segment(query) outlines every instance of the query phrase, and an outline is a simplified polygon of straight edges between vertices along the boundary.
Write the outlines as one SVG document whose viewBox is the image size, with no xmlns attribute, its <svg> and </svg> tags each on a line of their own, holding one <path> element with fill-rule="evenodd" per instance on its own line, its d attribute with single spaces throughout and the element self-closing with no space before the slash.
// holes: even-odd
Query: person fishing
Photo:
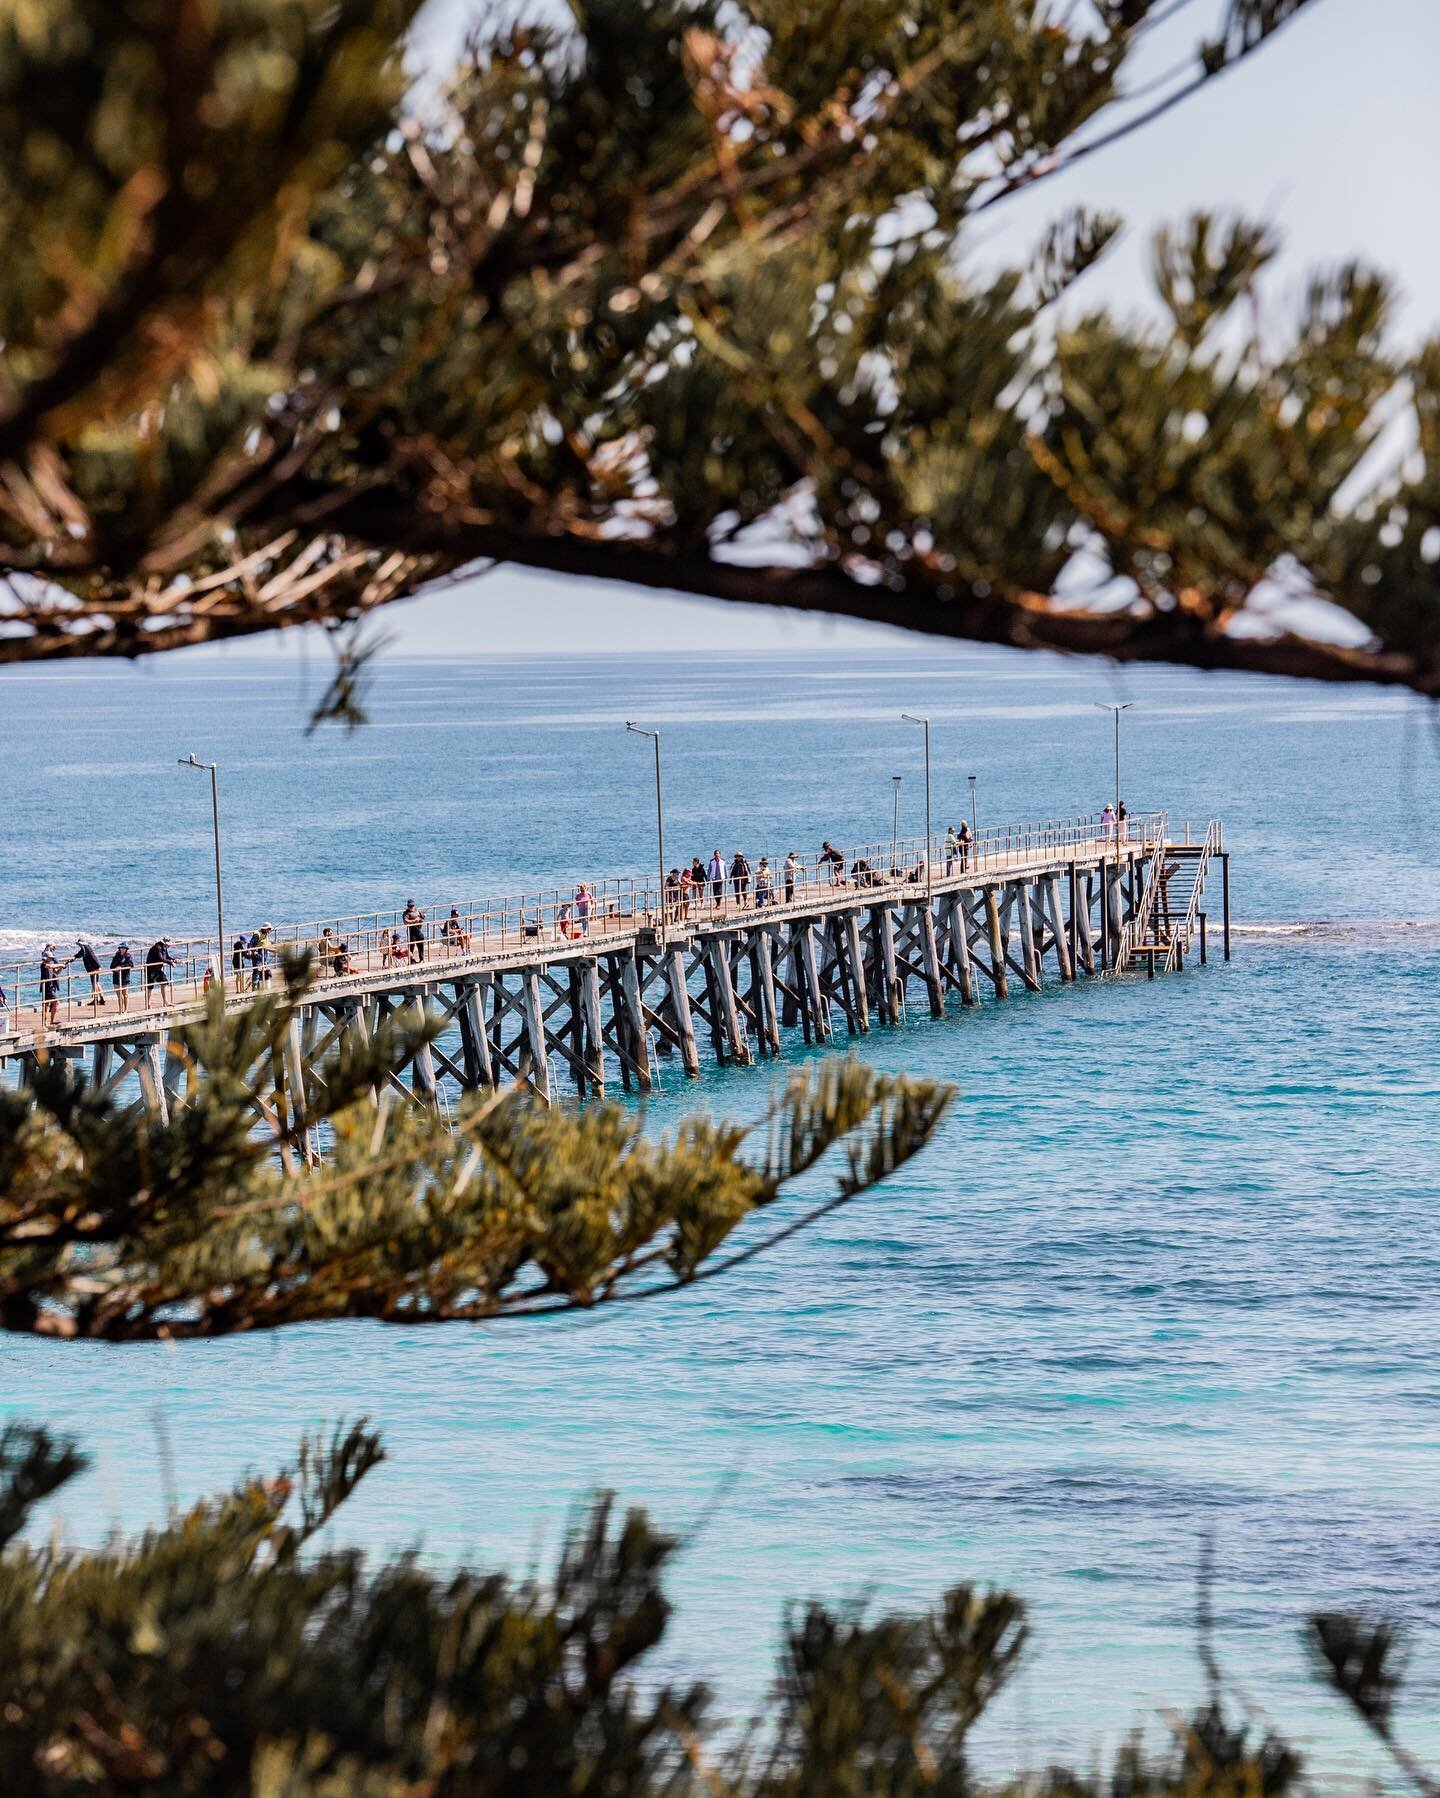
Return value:
<svg viewBox="0 0 1440 1798">
<path fill-rule="evenodd" d="M 91 998 L 89 1002 L 93 1007 L 105 1007 L 107 1003 L 103 993 L 101 979 L 101 963 L 92 946 L 85 939 L 77 939 L 77 950 L 71 961 L 78 960 L 91 982 Z"/>
<path fill-rule="evenodd" d="M 416 901 L 411 897 L 401 917 L 408 928 L 409 950 L 409 960 L 416 962 L 423 961 L 425 953 L 424 928 L 426 914 L 417 905 Z"/>
<path fill-rule="evenodd" d="M 157 940 L 146 951 L 144 966 L 146 1010 L 150 1008 L 153 994 L 159 989 L 162 1005 L 173 1004 L 173 989 L 169 970 L 177 963 L 171 951 L 171 940 L 168 936 Z"/>
</svg>

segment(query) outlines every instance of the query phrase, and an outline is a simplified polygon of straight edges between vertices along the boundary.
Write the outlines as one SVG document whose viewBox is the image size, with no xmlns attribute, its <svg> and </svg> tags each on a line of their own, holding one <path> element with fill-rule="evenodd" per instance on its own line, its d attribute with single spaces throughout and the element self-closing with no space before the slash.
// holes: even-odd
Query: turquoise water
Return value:
<svg viewBox="0 0 1440 1798">
<path fill-rule="evenodd" d="M 1439 1760 L 1440 1560 L 1434 1494 L 1440 1462 L 1439 1250 L 1440 1090 L 1440 770 L 1431 716 L 1404 699 L 1155 671 L 1114 683 L 1102 669 L 969 650 L 890 656 L 849 652 L 776 658 L 396 663 L 382 671 L 367 732 L 304 738 L 307 692 L 294 670 L 239 660 L 5 676 L 0 685 L 6 780 L 0 851 L 0 959 L 66 933 L 205 928 L 210 908 L 208 792 L 174 763 L 189 750 L 222 763 L 228 915 L 234 925 L 488 892 L 585 873 L 648 872 L 652 824 L 649 747 L 622 732 L 627 715 L 663 727 L 671 856 L 889 834 L 892 772 L 903 774 L 901 831 L 923 826 L 920 734 L 901 709 L 932 715 L 938 823 L 969 809 L 964 774 L 977 772 L 981 823 L 1093 810 L 1111 784 L 1109 721 L 1092 702 L 1127 697 L 1125 788 L 1132 808 L 1224 819 L 1235 865 L 1236 960 L 1165 981 L 1059 989 L 865 1039 L 867 1059 L 956 1081 L 964 1094 L 939 1143 L 888 1186 L 723 1282 L 609 1316 L 416 1333 L 352 1324 L 180 1349 L 0 1343 L 0 1414 L 42 1416 L 85 1437 L 98 1463 L 63 1506 L 71 1538 L 155 1518 L 165 1489 L 158 1420 L 184 1497 L 283 1456 L 301 1428 L 343 1412 L 378 1418 L 394 1455 L 349 1510 L 346 1529 L 378 1548 L 422 1537 L 431 1555 L 544 1566 L 577 1499 L 606 1484 L 692 1537 L 673 1581 L 679 1605 L 665 1670 L 714 1679 L 726 1714 L 741 1715 L 763 1694 L 784 1596 L 923 1602 L 958 1578 L 1009 1583 L 1031 1600 L 1036 1640 L 1029 1667 L 986 1725 L 985 1756 L 998 1769 L 1091 1750 L 1199 1692 L 1191 1626 L 1199 1543 L 1214 1533 L 1222 1656 L 1247 1698 L 1313 1748 L 1332 1779 L 1376 1769 L 1363 1738 L 1310 1683 L 1295 1631 L 1309 1607 L 1360 1603 L 1403 1614 L 1422 1637 L 1405 1728 Z M 662 1123 L 693 1103 L 754 1116 L 777 1076 L 762 1068 L 667 1084 L 651 1112 Z"/>
</svg>

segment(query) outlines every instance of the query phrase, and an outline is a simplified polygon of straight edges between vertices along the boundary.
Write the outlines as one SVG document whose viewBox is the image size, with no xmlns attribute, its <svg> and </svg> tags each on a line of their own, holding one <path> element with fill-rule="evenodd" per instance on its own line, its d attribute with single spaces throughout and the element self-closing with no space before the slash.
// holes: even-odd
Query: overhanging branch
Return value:
<svg viewBox="0 0 1440 1798">
<path fill-rule="evenodd" d="M 839 567 L 734 564 L 699 555 L 678 555 L 641 543 L 563 535 L 531 535 L 495 526 L 454 526 L 397 504 L 394 513 L 368 494 L 360 518 L 344 520 L 348 528 L 364 523 L 366 536 L 422 560 L 413 582 L 400 582 L 381 603 L 421 593 L 435 579 L 482 560 L 667 593 L 864 621 L 946 639 L 1108 658 L 1123 663 L 1160 663 L 1344 683 L 1366 682 L 1407 688 L 1429 697 L 1440 697 L 1440 655 L 1326 643 L 1288 631 L 1264 638 L 1229 635 L 1190 612 L 1096 611 L 1063 606 L 1034 593 L 1011 599 L 955 583 L 942 595 L 931 581 L 867 582 Z M 169 617 L 149 628 L 139 619 L 87 628 L 83 615 L 59 612 L 35 622 L 34 634 L 0 636 L 0 664 L 114 654 L 134 656 L 346 617 L 359 608 L 313 595 L 313 602 L 269 610 L 252 607 L 237 593 L 233 609 Z"/>
</svg>

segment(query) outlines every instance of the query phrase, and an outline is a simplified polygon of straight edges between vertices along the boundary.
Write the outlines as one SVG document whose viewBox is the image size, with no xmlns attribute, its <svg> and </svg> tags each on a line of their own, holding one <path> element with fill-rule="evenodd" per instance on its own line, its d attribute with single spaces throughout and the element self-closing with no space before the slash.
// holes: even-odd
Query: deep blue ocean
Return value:
<svg viewBox="0 0 1440 1798">
<path fill-rule="evenodd" d="M 963 1095 L 939 1142 L 900 1177 L 759 1262 L 692 1294 L 585 1319 L 415 1331 L 340 1324 L 186 1348 L 61 1346 L 0 1339 L 0 1416 L 38 1417 L 81 1436 L 97 1459 L 61 1506 L 68 1539 L 87 1541 L 163 1514 L 167 1437 L 182 1499 L 282 1459 L 306 1426 L 362 1411 L 382 1424 L 392 1455 L 343 1516 L 343 1531 L 377 1548 L 421 1541 L 431 1557 L 545 1568 L 577 1503 L 607 1485 L 689 1538 L 672 1583 L 678 1609 L 661 1672 L 712 1679 L 724 1715 L 741 1718 L 764 1695 L 786 1596 L 921 1605 L 961 1578 L 1014 1586 L 1032 1604 L 1033 1653 L 983 1729 L 983 1758 L 997 1771 L 1090 1754 L 1200 1694 L 1192 1619 L 1201 1542 L 1214 1537 L 1221 1655 L 1239 1696 L 1311 1749 L 1329 1788 L 1380 1770 L 1367 1741 L 1310 1680 L 1297 1631 L 1307 1609 L 1347 1604 L 1399 1613 L 1417 1632 L 1404 1734 L 1440 1761 L 1440 745 L 1432 712 L 1401 697 L 1159 670 L 1127 675 L 1036 656 L 931 648 L 770 656 L 394 661 L 379 670 L 366 730 L 304 734 L 324 671 L 230 656 L 0 677 L 0 960 L 70 936 L 208 929 L 212 906 L 208 789 L 175 758 L 218 759 L 231 929 L 651 868 L 654 817 L 649 746 L 623 732 L 627 716 L 663 730 L 670 858 L 740 845 L 773 853 L 890 834 L 892 774 L 902 774 L 901 832 L 923 829 L 921 737 L 902 709 L 932 717 L 937 829 L 967 812 L 973 771 L 981 824 L 1094 811 L 1112 791 L 1111 724 L 1094 702 L 1126 698 L 1124 788 L 1132 810 L 1167 807 L 1175 824 L 1222 817 L 1233 858 L 1236 958 L 1173 978 L 1058 988 L 862 1039 L 868 1060 L 955 1081 Z M 748 1118 L 762 1108 L 783 1066 L 667 1080 L 649 1109 L 657 1128 L 696 1104 Z"/>
</svg>

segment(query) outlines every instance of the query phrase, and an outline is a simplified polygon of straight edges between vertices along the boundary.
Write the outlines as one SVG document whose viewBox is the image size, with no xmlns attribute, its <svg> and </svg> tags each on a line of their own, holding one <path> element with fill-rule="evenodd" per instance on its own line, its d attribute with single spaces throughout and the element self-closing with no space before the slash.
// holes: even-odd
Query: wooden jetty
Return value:
<svg viewBox="0 0 1440 1798">
<path fill-rule="evenodd" d="M 1217 860 L 1222 870 L 1224 953 L 1229 958 L 1229 866 L 1218 822 L 1179 841 L 1162 813 L 1130 820 L 1127 839 L 1092 818 L 984 830 L 967 849 L 909 840 L 797 863 L 767 858 L 770 892 L 757 892 L 758 862 L 743 889 L 730 879 L 661 903 L 654 882 L 606 881 L 467 905 L 427 907 L 423 923 L 382 913 L 273 930 L 260 953 L 243 955 L 237 992 L 230 948 L 212 938 L 181 942 L 166 984 L 146 990 L 143 938 L 133 938 L 137 971 L 123 1014 L 106 972 L 98 1005 L 91 978 L 66 971 L 47 993 L 32 967 L 0 970 L 10 1009 L 0 1015 L 0 1078 L 29 1082 L 41 1058 L 63 1057 L 103 1092 L 124 1092 L 162 1117 L 184 1101 L 196 1074 L 181 1033 L 204 1014 L 206 986 L 224 965 L 227 1009 L 250 1005 L 286 949 L 307 948 L 316 959 L 312 983 L 285 1039 L 252 1074 L 257 1115 L 269 1122 L 317 1093 L 328 1059 L 348 1032 L 365 1041 L 388 1016 L 430 1021 L 439 1033 L 389 1072 L 389 1084 L 404 1096 L 447 1108 L 452 1094 L 521 1081 L 553 1101 L 567 1082 L 577 1095 L 651 1091 L 665 1066 L 696 1078 L 706 1057 L 722 1067 L 782 1055 L 787 1038 L 821 1046 L 901 1024 L 916 1003 L 932 1016 L 1058 982 L 1181 968 L 1194 950 L 1207 957 L 1206 877 Z"/>
</svg>

